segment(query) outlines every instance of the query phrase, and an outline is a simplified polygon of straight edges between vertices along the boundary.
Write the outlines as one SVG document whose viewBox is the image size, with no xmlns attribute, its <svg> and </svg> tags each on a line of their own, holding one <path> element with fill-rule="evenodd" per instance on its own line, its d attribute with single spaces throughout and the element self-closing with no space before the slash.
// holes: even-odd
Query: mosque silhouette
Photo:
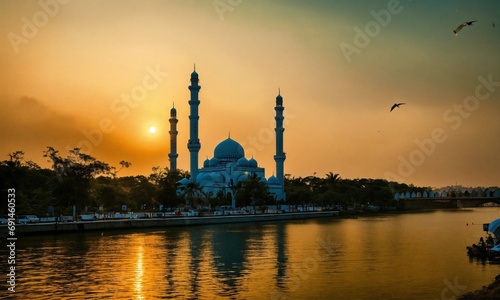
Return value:
<svg viewBox="0 0 500 300">
<path fill-rule="evenodd" d="M 199 108 L 200 102 L 198 95 L 201 88 L 198 74 L 195 69 L 191 74 L 190 96 L 189 104 L 190 108 L 190 134 L 187 146 L 190 153 L 190 178 L 184 178 L 179 181 L 179 190 L 183 190 L 191 183 L 196 183 L 203 192 L 215 195 L 220 191 L 230 195 L 233 200 L 232 206 L 235 207 L 232 187 L 255 176 L 269 187 L 269 191 L 274 195 L 277 201 L 286 200 L 284 189 L 284 163 L 286 156 L 283 150 L 283 122 L 284 118 L 283 113 L 284 108 L 282 97 L 279 92 L 276 98 L 275 114 L 276 125 L 275 129 L 276 135 L 276 153 L 274 157 L 276 164 L 276 176 L 273 175 L 266 179 L 265 174 L 265 169 L 259 166 L 257 161 L 253 157 L 249 159 L 245 158 L 245 150 L 239 143 L 229 137 L 215 146 L 213 158 L 205 160 L 202 168 L 198 168 L 198 153 L 201 147 L 198 135 Z M 170 149 L 169 158 L 171 170 L 177 170 L 177 136 L 178 132 L 176 127 L 178 122 L 176 110 L 173 106 L 170 112 Z"/>
</svg>

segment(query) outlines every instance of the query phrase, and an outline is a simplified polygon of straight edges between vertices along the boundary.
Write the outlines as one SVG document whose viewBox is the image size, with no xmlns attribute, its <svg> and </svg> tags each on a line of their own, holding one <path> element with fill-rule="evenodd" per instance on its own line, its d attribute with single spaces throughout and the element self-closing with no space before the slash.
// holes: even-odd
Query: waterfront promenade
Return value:
<svg viewBox="0 0 500 300">
<path fill-rule="evenodd" d="M 175 216 L 159 218 L 109 219 L 105 220 L 85 221 L 68 222 L 64 223 L 58 222 L 43 223 L 23 224 L 16 224 L 16 234 L 27 234 L 46 233 L 69 232 L 96 231 L 136 229 L 143 228 L 157 228 L 177 226 L 191 226 L 232 223 L 265 222 L 275 221 L 296 220 L 339 216 L 339 211 L 326 211 L 322 212 L 302 212 L 280 213 L 232 215 L 218 216 L 204 216 L 200 217 L 190 216 Z M 0 226 L 2 232 L 6 231 L 6 225 Z"/>
</svg>

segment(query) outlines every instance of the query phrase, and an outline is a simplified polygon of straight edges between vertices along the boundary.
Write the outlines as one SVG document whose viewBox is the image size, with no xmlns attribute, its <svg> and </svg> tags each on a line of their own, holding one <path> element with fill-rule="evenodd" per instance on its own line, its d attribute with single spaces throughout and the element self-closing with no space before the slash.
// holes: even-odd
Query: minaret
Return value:
<svg viewBox="0 0 500 300">
<path fill-rule="evenodd" d="M 276 98 L 276 104 L 275 108 L 276 114 L 275 118 L 276 122 L 276 126 L 275 130 L 276 134 L 276 154 L 274 157 L 276 164 L 276 176 L 283 189 L 284 187 L 284 163 L 286 156 L 283 150 L 283 132 L 284 134 L 283 122 L 284 118 L 283 113 L 284 108 L 283 105 L 283 99 L 279 92 Z M 283 198 L 284 196 L 284 190 L 283 192 Z"/>
<path fill-rule="evenodd" d="M 170 116 L 169 120 L 170 126 L 170 153 L 168 154 L 170 163 L 170 170 L 173 171 L 177 169 L 177 163 L 176 163 L 178 155 L 177 152 L 177 133 L 178 135 L 177 126 L 178 120 L 176 116 L 176 110 L 174 105 L 170 111 Z"/>
<path fill-rule="evenodd" d="M 191 85 L 188 87 L 190 91 L 190 98 L 189 102 L 190 108 L 190 137 L 188 143 L 188 147 L 190 154 L 190 164 L 191 182 L 195 182 L 198 172 L 198 153 L 201 147 L 198 135 L 198 123 L 199 117 L 198 112 L 198 108 L 200 101 L 198 98 L 198 94 L 201 87 L 198 84 L 199 80 L 195 68 L 191 75 Z"/>
</svg>

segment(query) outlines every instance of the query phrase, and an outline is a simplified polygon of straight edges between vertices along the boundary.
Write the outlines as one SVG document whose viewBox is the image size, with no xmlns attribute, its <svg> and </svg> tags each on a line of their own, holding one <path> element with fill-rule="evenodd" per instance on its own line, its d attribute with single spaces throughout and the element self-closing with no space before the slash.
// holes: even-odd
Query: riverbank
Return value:
<svg viewBox="0 0 500 300">
<path fill-rule="evenodd" d="M 241 215 L 190 217 L 173 217 L 157 218 L 135 219 L 102 220 L 59 223 L 54 222 L 48 223 L 20 224 L 16 224 L 15 231 L 17 236 L 18 235 L 53 233 L 93 231 L 121 230 L 128 229 L 153 228 L 160 228 L 178 226 L 194 226 L 233 223 L 264 222 L 291 220 L 299 220 L 329 217 L 338 217 L 339 211 L 326 211 L 324 212 L 301 212 L 270 214 Z M 7 226 L 3 224 L 0 228 L 1 232 L 7 232 Z"/>
<path fill-rule="evenodd" d="M 495 299 L 500 299 L 500 275 L 497 275 L 494 281 L 490 284 L 486 286 L 483 286 L 483 288 L 475 291 L 467 293 L 456 299 L 460 300 L 464 300 Z"/>
</svg>

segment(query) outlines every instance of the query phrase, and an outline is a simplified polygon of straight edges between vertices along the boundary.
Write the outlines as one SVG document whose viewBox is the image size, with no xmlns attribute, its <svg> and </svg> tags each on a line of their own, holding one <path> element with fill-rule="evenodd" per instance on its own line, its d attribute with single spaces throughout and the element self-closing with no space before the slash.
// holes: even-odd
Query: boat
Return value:
<svg viewBox="0 0 500 300">
<path fill-rule="evenodd" d="M 484 259 L 488 258 L 489 250 L 487 247 L 485 247 L 475 244 L 471 245 L 473 246 L 467 246 L 467 255 L 472 258 L 477 258 Z"/>
<path fill-rule="evenodd" d="M 483 229 L 488 235 L 486 239 L 480 238 L 478 244 L 474 244 L 466 247 L 467 251 L 467 255 L 472 258 L 478 258 L 484 260 L 488 259 L 490 263 L 500 263 L 500 217 L 489 223 L 483 224 Z"/>
<path fill-rule="evenodd" d="M 488 258 L 489 263 L 492 264 L 500 264 L 500 244 L 497 245 L 489 249 Z"/>
</svg>

